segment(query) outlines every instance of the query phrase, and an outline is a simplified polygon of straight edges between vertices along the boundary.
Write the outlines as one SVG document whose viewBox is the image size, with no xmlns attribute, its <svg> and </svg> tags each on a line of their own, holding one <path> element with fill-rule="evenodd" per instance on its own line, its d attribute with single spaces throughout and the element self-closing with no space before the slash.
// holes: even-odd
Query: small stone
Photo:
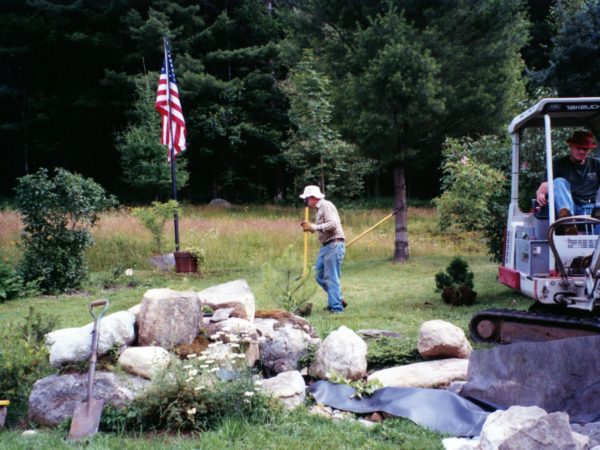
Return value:
<svg viewBox="0 0 600 450">
<path fill-rule="evenodd" d="M 384 418 L 383 417 L 380 413 L 376 412 L 373 412 L 369 418 L 370 421 L 379 423 L 382 422 L 383 422 Z"/>
<path fill-rule="evenodd" d="M 21 435 L 21 436 L 26 437 L 37 435 L 39 433 L 35 430 L 31 429 L 29 430 L 25 430 Z"/>
<path fill-rule="evenodd" d="M 358 423 L 359 423 L 369 428 L 371 428 L 377 425 L 377 423 L 369 420 L 363 419 L 358 419 Z"/>
</svg>

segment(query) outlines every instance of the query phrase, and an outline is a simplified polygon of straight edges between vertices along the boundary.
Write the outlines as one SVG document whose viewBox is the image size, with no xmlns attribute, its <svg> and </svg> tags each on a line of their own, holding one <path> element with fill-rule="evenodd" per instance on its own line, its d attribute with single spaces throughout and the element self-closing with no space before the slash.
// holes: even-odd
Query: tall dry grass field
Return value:
<svg viewBox="0 0 600 450">
<path fill-rule="evenodd" d="M 243 206 L 226 209 L 201 206 L 185 206 L 179 220 L 181 250 L 191 247 L 203 247 L 206 252 L 205 271 L 235 270 L 257 267 L 281 255 L 287 246 L 292 246 L 301 260 L 303 253 L 303 234 L 299 225 L 304 216 L 303 208 L 264 206 Z M 117 265 L 142 269 L 149 269 L 148 257 L 154 253 L 152 236 L 125 207 L 117 211 L 103 214 L 97 225 L 91 230 L 95 243 L 86 254 L 92 271 L 109 271 Z M 485 246 L 478 235 L 471 233 L 449 235 L 440 233 L 437 228 L 437 214 L 434 208 L 409 208 L 408 214 L 409 220 L 408 228 L 411 256 L 437 255 L 441 256 L 464 255 L 480 255 L 485 253 Z M 370 260 L 391 258 L 394 250 L 395 228 L 395 218 L 392 217 L 357 241 L 347 251 L 347 257 L 356 260 Z M 1 211 L 0 216 L 0 250 L 6 259 L 17 262 L 20 252 L 18 246 L 22 224 L 17 212 Z M 339 208 L 348 242 L 388 215 L 389 211 L 381 209 L 361 210 Z M 175 250 L 173 222 L 169 220 L 163 230 L 163 253 Z M 316 235 L 309 235 L 309 259 L 313 261 L 319 248 Z M 314 221 L 314 211 L 310 218 Z"/>
</svg>

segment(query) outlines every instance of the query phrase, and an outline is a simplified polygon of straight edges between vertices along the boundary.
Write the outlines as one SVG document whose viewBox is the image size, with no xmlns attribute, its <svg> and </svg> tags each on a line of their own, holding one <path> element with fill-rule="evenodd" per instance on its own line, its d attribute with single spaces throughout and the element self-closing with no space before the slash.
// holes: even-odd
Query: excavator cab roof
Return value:
<svg viewBox="0 0 600 450">
<path fill-rule="evenodd" d="M 577 98 L 547 98 L 540 101 L 536 104 L 513 119 L 508 128 L 509 133 L 514 134 L 520 132 L 522 129 L 532 127 L 544 127 L 544 116 L 549 115 L 553 127 L 584 127 L 590 130 L 597 136 L 600 132 L 600 97 L 581 97 Z"/>
</svg>

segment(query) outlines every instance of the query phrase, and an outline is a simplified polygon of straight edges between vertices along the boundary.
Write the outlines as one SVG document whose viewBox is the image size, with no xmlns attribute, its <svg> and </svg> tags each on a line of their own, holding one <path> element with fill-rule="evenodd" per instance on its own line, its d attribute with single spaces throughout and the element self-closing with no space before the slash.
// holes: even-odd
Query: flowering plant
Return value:
<svg viewBox="0 0 600 450">
<path fill-rule="evenodd" d="M 253 337 L 246 333 L 233 333 L 223 330 L 210 337 L 215 340 L 200 354 L 188 354 L 186 359 L 170 366 L 153 380 L 153 384 L 143 396 L 137 398 L 124 410 L 109 410 L 108 414 L 103 414 L 104 429 L 111 429 L 110 424 L 117 424 L 121 430 L 186 432 L 200 432 L 215 428 L 223 420 L 231 415 L 241 416 L 252 422 L 267 420 L 273 413 L 274 404 L 261 390 L 260 381 L 247 366 L 244 348 L 253 342 Z"/>
</svg>

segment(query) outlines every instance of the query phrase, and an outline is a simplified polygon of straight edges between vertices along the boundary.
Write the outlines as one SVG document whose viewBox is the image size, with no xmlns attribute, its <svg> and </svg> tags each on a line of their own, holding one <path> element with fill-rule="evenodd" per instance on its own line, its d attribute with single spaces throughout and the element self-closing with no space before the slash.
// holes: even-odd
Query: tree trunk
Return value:
<svg viewBox="0 0 600 450">
<path fill-rule="evenodd" d="M 403 167 L 396 167 L 393 172 L 394 180 L 394 210 L 397 212 L 395 218 L 395 240 L 394 263 L 400 263 L 407 261 L 409 257 L 409 245 L 407 225 L 406 183 L 405 180 L 405 172 Z"/>
</svg>

